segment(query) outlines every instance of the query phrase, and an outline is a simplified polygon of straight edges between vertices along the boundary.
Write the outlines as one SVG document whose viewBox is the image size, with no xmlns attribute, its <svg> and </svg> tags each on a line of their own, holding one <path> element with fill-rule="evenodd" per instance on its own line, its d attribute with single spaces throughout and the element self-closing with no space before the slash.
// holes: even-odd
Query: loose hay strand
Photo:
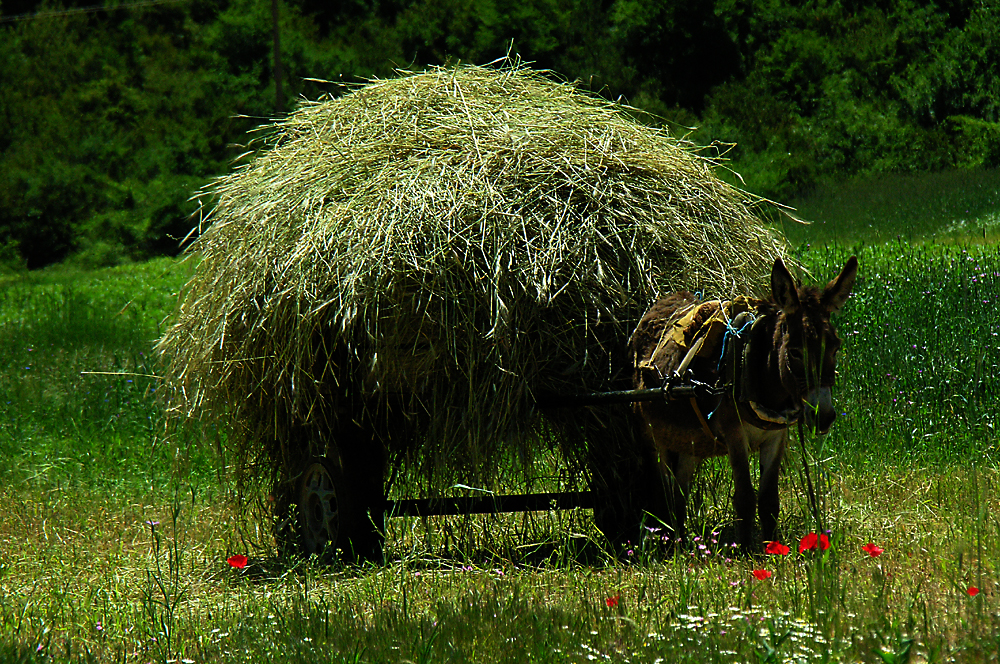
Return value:
<svg viewBox="0 0 1000 664">
<path fill-rule="evenodd" d="M 488 486 L 501 458 L 531 458 L 548 427 L 557 429 L 576 417 L 562 412 L 542 417 L 534 410 L 534 394 L 610 389 L 629 374 L 623 360 L 628 336 L 649 302 L 659 293 L 688 287 L 718 297 L 760 293 L 774 258 L 785 255 L 786 247 L 753 213 L 758 201 L 716 178 L 712 164 L 664 131 L 639 124 L 624 108 L 524 68 L 459 66 L 375 81 L 338 97 L 307 103 L 268 129 L 257 157 L 209 185 L 200 195 L 213 203 L 206 228 L 190 249 L 201 261 L 158 348 L 168 358 L 174 413 L 185 417 L 215 415 L 232 427 L 229 446 L 247 477 L 258 462 L 273 468 L 287 462 L 288 446 L 308 447 L 309 454 L 335 449 L 345 422 L 403 419 L 401 440 L 389 440 L 397 459 L 409 459 L 429 477 L 459 477 Z M 626 426 L 612 416 L 610 427 Z"/>
</svg>

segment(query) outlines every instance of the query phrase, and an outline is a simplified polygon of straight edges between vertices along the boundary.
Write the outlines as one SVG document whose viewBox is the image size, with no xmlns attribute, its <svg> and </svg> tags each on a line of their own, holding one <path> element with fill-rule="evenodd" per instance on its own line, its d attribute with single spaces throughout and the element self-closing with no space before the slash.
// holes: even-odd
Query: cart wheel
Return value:
<svg viewBox="0 0 1000 664">
<path fill-rule="evenodd" d="M 328 458 L 314 458 L 308 464 L 302 476 L 299 493 L 299 534 L 303 554 L 307 556 L 315 554 L 329 560 L 336 550 L 344 548 L 350 537 L 353 525 L 351 504 L 342 472 L 338 465 Z"/>
</svg>

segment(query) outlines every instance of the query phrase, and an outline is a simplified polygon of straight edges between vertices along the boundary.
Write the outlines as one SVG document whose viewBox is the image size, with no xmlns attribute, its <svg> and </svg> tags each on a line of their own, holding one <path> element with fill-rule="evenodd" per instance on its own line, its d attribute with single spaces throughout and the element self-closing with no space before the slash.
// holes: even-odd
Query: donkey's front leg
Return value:
<svg viewBox="0 0 1000 664">
<path fill-rule="evenodd" d="M 756 548 L 753 538 L 753 534 L 756 511 L 756 494 L 754 490 L 749 467 L 749 447 L 747 437 L 733 407 L 732 411 L 734 416 L 728 422 L 721 418 L 719 424 L 727 448 L 729 461 L 732 469 L 734 486 L 733 505 L 736 514 L 738 531 L 741 546 L 744 553 L 756 552 Z"/>
<path fill-rule="evenodd" d="M 758 511 L 763 539 L 768 541 L 776 539 L 777 523 L 779 511 L 779 504 L 778 483 L 781 463 L 787 446 L 788 436 L 787 428 L 768 432 L 761 442 L 759 454 L 760 468 L 760 484 L 758 498 Z"/>
</svg>

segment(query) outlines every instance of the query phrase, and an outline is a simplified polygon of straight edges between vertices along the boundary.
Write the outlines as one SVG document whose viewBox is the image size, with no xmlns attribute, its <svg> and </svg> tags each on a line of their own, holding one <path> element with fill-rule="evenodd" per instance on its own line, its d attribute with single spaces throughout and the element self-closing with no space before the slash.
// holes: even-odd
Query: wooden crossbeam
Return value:
<svg viewBox="0 0 1000 664">
<path fill-rule="evenodd" d="M 576 508 L 593 509 L 594 504 L 592 492 L 588 491 L 506 495 L 491 495 L 464 497 L 455 497 L 388 501 L 386 507 L 386 516 L 395 517 L 433 516 L 563 510 Z"/>
</svg>

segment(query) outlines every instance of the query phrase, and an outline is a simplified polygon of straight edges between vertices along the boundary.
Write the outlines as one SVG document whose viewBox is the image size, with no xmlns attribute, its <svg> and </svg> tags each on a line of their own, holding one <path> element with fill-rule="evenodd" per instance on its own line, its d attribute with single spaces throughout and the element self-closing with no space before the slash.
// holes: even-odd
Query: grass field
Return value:
<svg viewBox="0 0 1000 664">
<path fill-rule="evenodd" d="M 844 184 L 822 188 L 805 199 L 791 202 L 797 216 L 811 224 L 805 226 L 785 221 L 782 228 L 795 245 L 806 243 L 823 244 L 881 243 L 896 240 L 945 243 L 994 243 L 1000 239 L 1000 169 L 975 171 L 962 170 L 939 173 L 905 174 L 863 178 Z"/>
<path fill-rule="evenodd" d="M 665 555 L 655 532 L 620 560 L 605 553 L 587 511 L 468 518 L 396 519 L 389 522 L 386 565 L 354 568 L 278 559 L 266 548 L 267 525 L 239 520 L 220 448 L 226 433 L 205 425 L 165 433 L 150 347 L 189 268 L 163 261 L 96 272 L 57 271 L 0 276 L 0 662 L 96 661 L 101 662 L 624 662 L 997 661 L 1000 648 L 1000 313 L 1000 250 L 975 232 L 936 234 L 957 219 L 943 215 L 911 239 L 868 235 L 865 219 L 839 222 L 836 236 L 798 237 L 802 259 L 818 277 L 829 278 L 853 252 L 862 262 L 858 285 L 837 323 L 844 339 L 837 401 L 842 414 L 828 437 L 795 444 L 782 480 L 782 536 L 791 553 L 737 560 L 717 534 L 729 517 L 725 463 L 707 464 L 692 511 L 701 538 L 676 555 Z M 806 506 L 802 456 L 808 457 L 823 505 L 823 524 L 816 526 Z M 982 220 L 1000 208 L 981 201 L 992 195 L 975 181 L 965 200 Z M 827 529 L 832 546 L 798 553 L 799 541 L 809 532 Z M 926 180 L 962 205 L 954 180 Z M 251 557 L 241 572 L 225 562 L 234 553 Z M 871 542 L 883 550 L 877 557 L 862 548 Z"/>
</svg>

